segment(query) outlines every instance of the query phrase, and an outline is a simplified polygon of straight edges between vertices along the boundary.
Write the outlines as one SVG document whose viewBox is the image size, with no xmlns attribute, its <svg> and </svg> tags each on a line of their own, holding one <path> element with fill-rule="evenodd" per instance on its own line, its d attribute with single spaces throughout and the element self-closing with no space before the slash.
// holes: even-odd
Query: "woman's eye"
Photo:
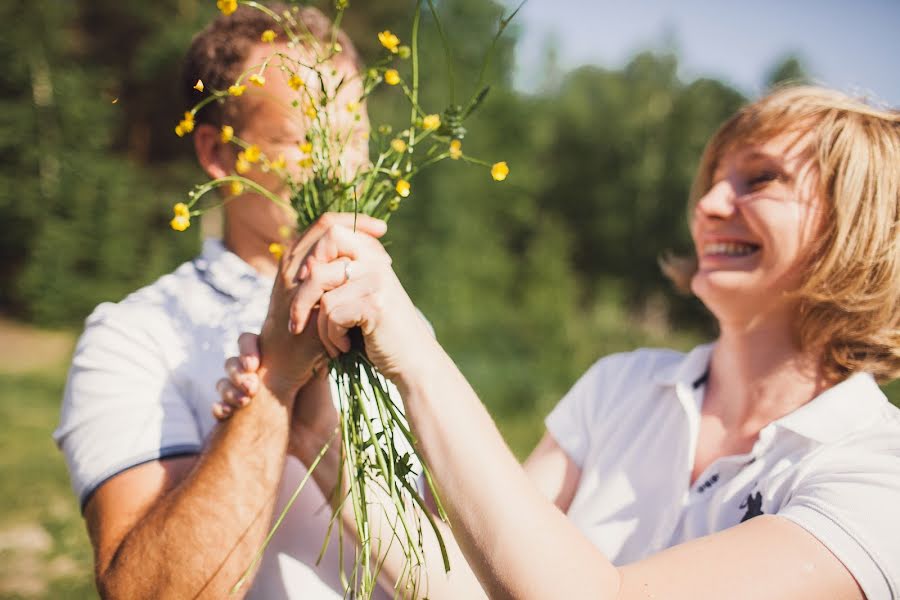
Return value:
<svg viewBox="0 0 900 600">
<path fill-rule="evenodd" d="M 753 175 L 748 178 L 747 184 L 750 189 L 756 189 L 778 178 L 778 174 L 773 171 L 764 171 Z"/>
</svg>

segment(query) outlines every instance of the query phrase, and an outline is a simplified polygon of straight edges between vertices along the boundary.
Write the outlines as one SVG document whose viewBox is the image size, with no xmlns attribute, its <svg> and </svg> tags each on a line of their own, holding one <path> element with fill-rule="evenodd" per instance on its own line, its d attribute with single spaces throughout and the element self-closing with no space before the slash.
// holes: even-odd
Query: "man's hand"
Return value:
<svg viewBox="0 0 900 600">
<path fill-rule="evenodd" d="M 308 465 L 318 453 L 322 446 L 330 439 L 338 424 L 338 415 L 332 400 L 326 366 L 323 364 L 308 383 L 302 387 L 298 394 L 293 408 L 289 449 L 289 453 Z M 234 412 L 248 405 L 260 387 L 258 370 L 261 361 L 258 341 L 259 337 L 250 333 L 242 333 L 239 339 L 240 356 L 227 358 L 226 365 L 227 378 L 219 379 L 216 386 L 222 400 L 212 407 L 213 415 L 220 421 L 227 420 Z"/>
<path fill-rule="evenodd" d="M 323 365 L 325 358 L 324 350 L 316 332 L 317 313 L 315 303 L 303 314 L 292 314 L 291 310 L 298 287 L 298 272 L 313 247 L 334 248 L 334 232 L 338 230 L 354 229 L 359 233 L 376 238 L 381 237 L 386 231 L 386 225 L 383 221 L 364 215 L 345 213 L 326 213 L 304 232 L 280 262 L 270 302 L 269 310 L 260 335 L 259 346 L 265 357 L 260 366 L 261 383 L 269 388 L 282 402 L 289 403 L 297 393 L 312 377 L 315 370 Z"/>
</svg>

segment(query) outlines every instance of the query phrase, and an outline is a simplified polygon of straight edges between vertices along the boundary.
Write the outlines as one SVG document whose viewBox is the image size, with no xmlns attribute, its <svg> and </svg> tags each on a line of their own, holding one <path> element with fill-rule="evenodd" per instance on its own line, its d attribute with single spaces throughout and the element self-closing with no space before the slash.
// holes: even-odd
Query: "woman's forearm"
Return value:
<svg viewBox="0 0 900 600">
<path fill-rule="evenodd" d="M 456 539 L 490 598 L 540 599 L 549 598 L 615 598 L 619 584 L 618 571 L 530 481 L 505 443 L 488 413 L 466 380 L 440 346 L 435 343 L 422 355 L 418 370 L 397 383 L 405 403 L 408 419 L 418 441 L 419 449 L 434 475 Z"/>
</svg>

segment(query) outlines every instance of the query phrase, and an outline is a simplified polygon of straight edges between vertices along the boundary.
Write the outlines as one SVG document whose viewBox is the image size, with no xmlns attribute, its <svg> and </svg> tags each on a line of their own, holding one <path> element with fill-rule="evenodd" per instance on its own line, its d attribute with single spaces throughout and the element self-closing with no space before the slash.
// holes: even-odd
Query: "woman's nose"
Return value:
<svg viewBox="0 0 900 600">
<path fill-rule="evenodd" d="M 714 184 L 703 196 L 698 199 L 695 209 L 696 214 L 711 218 L 726 219 L 734 215 L 737 207 L 734 187 L 725 179 Z"/>
</svg>

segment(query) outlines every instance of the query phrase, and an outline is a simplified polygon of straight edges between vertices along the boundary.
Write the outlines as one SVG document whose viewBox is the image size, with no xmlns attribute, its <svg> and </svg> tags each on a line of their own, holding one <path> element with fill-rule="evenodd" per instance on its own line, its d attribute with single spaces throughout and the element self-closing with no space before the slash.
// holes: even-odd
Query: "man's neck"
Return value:
<svg viewBox="0 0 900 600">
<path fill-rule="evenodd" d="M 268 243 L 262 238 L 249 231 L 236 232 L 226 225 L 225 229 L 224 242 L 227 249 L 236 255 L 258 272 L 263 277 L 274 277 L 277 272 L 277 262 L 268 250 Z"/>
</svg>

